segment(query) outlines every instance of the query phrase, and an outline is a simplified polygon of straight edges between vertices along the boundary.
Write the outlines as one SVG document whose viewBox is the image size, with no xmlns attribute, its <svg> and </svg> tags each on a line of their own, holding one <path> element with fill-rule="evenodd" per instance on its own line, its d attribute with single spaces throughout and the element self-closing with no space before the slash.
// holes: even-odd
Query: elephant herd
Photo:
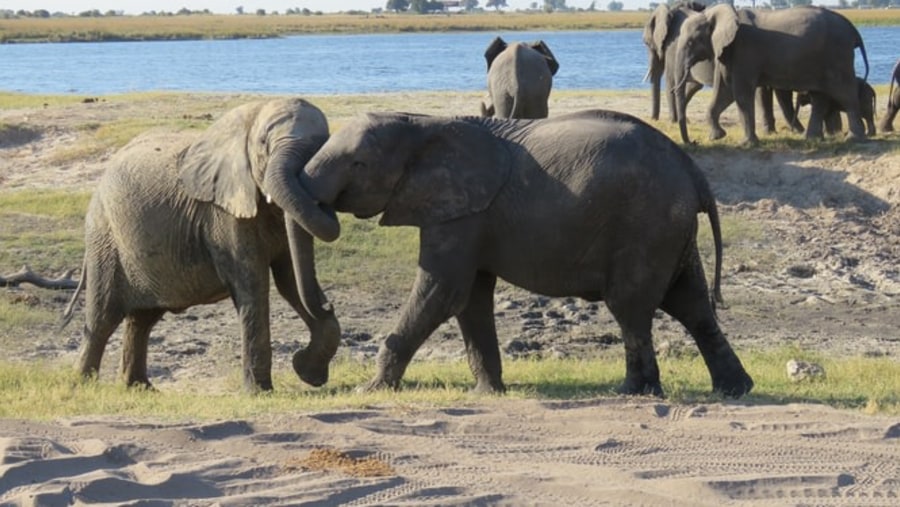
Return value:
<svg viewBox="0 0 900 507">
<path fill-rule="evenodd" d="M 440 117 L 403 113 L 365 113 L 332 134 L 323 111 L 301 97 L 252 102 L 230 110 L 199 135 L 146 134 L 135 139 L 112 158 L 89 204 L 85 222 L 85 252 L 80 283 L 62 317 L 71 321 L 79 294 L 85 293 L 83 340 L 77 369 L 85 376 L 97 375 L 108 339 L 124 321 L 120 374 L 127 385 L 150 385 L 146 359 L 151 330 L 164 314 L 230 298 L 241 326 L 243 378 L 247 391 L 271 390 L 270 281 L 309 328 L 310 344 L 294 354 L 292 366 L 304 383 L 323 386 L 342 335 L 338 320 L 317 279 L 314 241 L 335 241 L 340 235 L 340 211 L 363 219 L 378 216 L 381 226 L 415 225 L 420 231 L 417 279 L 394 326 L 379 347 L 376 374 L 362 389 L 398 388 L 413 355 L 439 325 L 453 317 L 458 323 L 477 392 L 505 392 L 492 298 L 498 278 L 539 294 L 603 301 L 621 329 L 627 366 L 621 393 L 663 395 L 651 334 L 653 314 L 660 309 L 681 323 L 694 338 L 709 371 L 714 391 L 736 397 L 748 393 L 754 384 L 719 328 L 714 309 L 720 296 L 722 245 L 717 205 L 703 172 L 675 142 L 639 119 L 614 111 L 588 110 L 548 118 L 547 101 L 559 63 L 544 42 L 508 44 L 498 37 L 486 49 L 489 104 L 482 104 L 482 117 Z M 792 9 L 787 20 L 768 12 L 739 13 L 727 4 L 704 9 L 688 4 L 656 9 L 643 39 L 650 49 L 655 117 L 659 112 L 659 79 L 665 73 L 672 117 L 683 123 L 685 102 L 704 84 L 713 83 L 714 97 L 709 116 L 714 136 L 722 135 L 716 115 L 732 101 L 739 105 L 748 142 L 753 142 L 753 99 L 768 90 L 787 108 L 791 91 L 804 90 L 813 109 L 806 135 L 821 135 L 822 125 L 835 130 L 834 110 L 846 111 L 852 136 L 862 137 L 860 91 L 865 83 L 853 76 L 853 52 L 863 41 L 845 18 L 821 8 Z M 709 288 L 696 243 L 700 213 L 707 214 L 716 250 L 713 283 Z M 887 131 L 900 105 L 900 77 L 895 67 L 888 112 L 880 127 Z M 827 39 L 827 49 L 784 45 L 808 39 Z"/>
<path fill-rule="evenodd" d="M 875 134 L 875 90 L 866 82 L 869 68 L 864 42 L 854 25 L 839 13 L 825 8 L 808 6 L 781 10 L 757 9 L 736 9 L 727 3 L 708 7 L 701 3 L 684 1 L 671 6 L 663 3 L 654 10 L 644 27 L 643 38 L 649 54 L 648 77 L 652 87 L 652 119 L 659 119 L 662 75 L 665 75 L 667 101 L 671 120 L 678 123 L 682 142 L 690 142 L 686 124 L 686 105 L 703 85 L 712 86 L 712 98 L 706 117 L 710 130 L 710 139 L 718 139 L 726 135 L 719 122 L 720 114 L 732 103 L 737 103 L 744 131 L 744 144 L 757 145 L 754 99 L 762 107 L 766 131 L 775 132 L 772 97 L 774 93 L 791 130 L 804 132 L 796 114 L 802 105 L 812 106 L 806 130 L 807 138 L 822 138 L 823 129 L 831 135 L 842 131 L 841 111 L 847 115 L 850 139 L 858 139 Z M 881 123 L 882 131 L 893 131 L 892 122 L 900 104 L 900 93 L 892 85 L 900 79 L 900 60 L 892 73 L 887 112 Z M 859 77 L 855 75 L 854 58 L 858 48 L 863 60 L 866 75 Z M 794 92 L 798 92 L 796 103 L 792 101 Z"/>
</svg>

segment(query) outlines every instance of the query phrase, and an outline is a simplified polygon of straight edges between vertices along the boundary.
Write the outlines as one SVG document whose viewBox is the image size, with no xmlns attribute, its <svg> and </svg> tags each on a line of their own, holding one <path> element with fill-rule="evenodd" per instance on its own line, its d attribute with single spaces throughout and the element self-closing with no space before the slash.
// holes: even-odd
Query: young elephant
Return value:
<svg viewBox="0 0 900 507">
<path fill-rule="evenodd" d="M 553 77 L 559 68 L 559 64 L 547 45 L 541 40 L 529 44 L 515 43 L 508 45 L 501 37 L 496 37 L 484 52 L 488 70 L 488 89 L 491 101 L 490 105 L 481 104 L 482 116 L 496 116 L 500 118 L 544 118 L 548 116 L 548 102 Z"/>
<path fill-rule="evenodd" d="M 714 294 L 719 295 L 722 249 L 716 204 L 704 175 L 689 157 L 667 137 L 634 117 L 610 111 L 592 110 L 541 120 L 503 120 L 487 118 L 443 118 L 402 114 L 370 114 L 347 124 L 331 137 L 307 165 L 301 182 L 314 200 L 363 218 L 381 214 L 381 225 L 412 225 L 421 228 L 418 276 L 396 327 L 381 345 L 377 373 L 365 388 L 398 387 L 413 354 L 436 328 L 451 316 L 457 319 L 479 391 L 502 392 L 501 361 L 494 319 L 493 291 L 498 277 L 535 292 L 551 296 L 574 296 L 605 303 L 621 327 L 626 353 L 626 376 L 621 391 L 628 394 L 663 393 L 650 330 L 654 313 L 658 307 L 683 323 L 694 338 L 711 374 L 713 389 L 733 397 L 748 393 L 754 384 L 718 327 L 696 243 L 697 213 L 708 213 L 715 241 L 716 260 Z"/>
<path fill-rule="evenodd" d="M 147 373 L 147 353 L 149 333 L 166 311 L 179 312 L 191 306 L 232 298 L 242 326 L 244 385 L 249 390 L 272 390 L 269 320 L 269 270 L 280 293 L 300 315 L 312 332 L 309 347 L 294 354 L 293 365 L 300 378 L 314 386 L 327 382 L 328 365 L 339 344 L 340 328 L 315 278 L 312 237 L 297 223 L 298 219 L 321 240 L 335 239 L 339 233 L 335 220 L 318 218 L 296 175 L 327 138 L 329 129 L 322 111 L 300 98 L 251 103 L 231 110 L 191 142 L 183 134 L 140 137 L 121 150 L 111 162 L 90 203 L 85 222 L 85 255 L 81 281 L 64 315 L 64 324 L 70 320 L 80 290 L 86 290 L 84 339 L 78 368 L 85 377 L 97 374 L 107 340 L 124 319 L 121 373 L 126 383 L 150 385 Z"/>
<path fill-rule="evenodd" d="M 796 98 L 796 106 L 794 110 L 794 119 L 801 107 L 807 105 L 812 105 L 814 100 L 821 100 L 822 115 L 825 131 L 831 136 L 842 132 L 842 122 L 841 115 L 842 109 L 840 104 L 826 96 L 812 92 L 798 92 Z M 857 86 L 861 120 L 865 122 L 867 136 L 874 136 L 877 132 L 874 118 L 876 101 L 876 91 L 863 79 L 857 76 Z"/>
<path fill-rule="evenodd" d="M 881 130 L 884 132 L 894 132 L 893 122 L 895 117 L 900 109 L 900 59 L 898 59 L 893 69 L 890 82 L 888 97 L 888 101 L 886 113 L 881 122 Z"/>
</svg>

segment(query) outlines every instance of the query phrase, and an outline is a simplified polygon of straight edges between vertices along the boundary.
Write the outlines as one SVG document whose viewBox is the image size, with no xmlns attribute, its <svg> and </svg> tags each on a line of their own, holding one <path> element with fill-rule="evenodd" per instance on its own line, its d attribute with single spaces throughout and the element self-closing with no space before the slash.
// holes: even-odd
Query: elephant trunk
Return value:
<svg viewBox="0 0 900 507">
<path fill-rule="evenodd" d="M 339 236 L 340 228 L 334 211 L 329 208 L 321 209 L 300 183 L 299 176 L 305 164 L 323 143 L 323 138 L 305 143 L 294 141 L 276 149 L 268 164 L 263 186 L 271 200 L 283 210 L 287 239 L 298 292 L 303 306 L 313 319 L 307 322 L 312 333 L 309 345 L 295 353 L 292 361 L 294 370 L 303 381 L 314 386 L 321 386 L 327 382 L 329 375 L 329 365 L 339 346 L 341 334 L 339 323 L 317 280 L 313 235 L 326 241 L 332 241 Z"/>
<path fill-rule="evenodd" d="M 290 218 L 296 221 L 317 238 L 330 243 L 340 236 L 340 225 L 333 210 L 319 205 L 302 185 L 299 177 L 304 165 L 325 141 L 320 139 L 310 143 L 306 148 L 296 146 L 297 142 L 277 150 L 268 163 L 263 186 L 267 194 Z"/>
<path fill-rule="evenodd" d="M 661 83 L 663 64 L 655 53 L 651 51 L 649 66 L 643 81 L 651 81 L 651 99 L 652 101 L 651 118 L 658 121 L 660 112 L 660 103 Z"/>
<path fill-rule="evenodd" d="M 682 140 L 685 144 L 690 143 L 687 127 L 686 104 L 687 106 L 686 91 L 686 87 L 693 63 L 680 46 L 677 52 L 676 62 L 680 64 L 672 66 L 676 69 L 674 78 L 675 86 L 673 91 L 674 95 L 676 115 Z"/>
<path fill-rule="evenodd" d="M 298 290 L 305 309 L 317 320 L 333 318 L 333 312 L 323 295 L 317 280 L 315 270 L 313 240 L 311 234 L 326 241 L 331 241 L 339 237 L 340 225 L 333 210 L 320 208 L 313 200 L 300 183 L 298 176 L 304 165 L 323 141 L 319 140 L 305 147 L 296 145 L 278 150 L 268 163 L 263 186 L 269 198 L 284 211 L 287 237 Z"/>
</svg>

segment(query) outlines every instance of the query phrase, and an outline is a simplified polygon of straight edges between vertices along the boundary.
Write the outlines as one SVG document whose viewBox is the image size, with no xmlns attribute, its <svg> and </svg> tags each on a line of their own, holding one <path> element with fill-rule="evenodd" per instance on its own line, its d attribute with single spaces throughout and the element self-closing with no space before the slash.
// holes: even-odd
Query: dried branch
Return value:
<svg viewBox="0 0 900 507">
<path fill-rule="evenodd" d="M 18 272 L 5 276 L 0 275 L 0 287 L 16 287 L 23 283 L 29 283 L 38 287 L 50 289 L 76 289 L 79 280 L 72 280 L 72 274 L 74 270 L 68 270 L 62 276 L 55 278 L 45 278 L 33 272 L 28 265 L 24 265 Z"/>
</svg>

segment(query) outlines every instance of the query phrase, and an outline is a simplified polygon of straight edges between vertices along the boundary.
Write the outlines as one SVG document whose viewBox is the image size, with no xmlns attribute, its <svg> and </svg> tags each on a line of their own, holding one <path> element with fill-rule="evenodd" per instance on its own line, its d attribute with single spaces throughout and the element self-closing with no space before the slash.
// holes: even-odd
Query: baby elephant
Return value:
<svg viewBox="0 0 900 507">
<path fill-rule="evenodd" d="M 559 64 L 547 45 L 541 40 L 528 44 L 519 42 L 508 45 L 501 37 L 496 37 L 487 48 L 484 55 L 487 62 L 488 74 L 488 88 L 491 105 L 481 104 L 482 116 L 496 116 L 500 118 L 544 118 L 548 116 L 548 100 L 552 85 L 552 78 L 559 68 Z"/>
<path fill-rule="evenodd" d="M 229 111 L 195 139 L 184 133 L 140 137 L 121 150 L 110 163 L 90 203 L 85 222 L 85 253 L 81 281 L 65 312 L 63 324 L 70 321 L 78 294 L 84 289 L 86 322 L 78 368 L 85 377 L 97 374 L 108 339 L 124 319 L 121 373 L 126 383 L 151 386 L 146 369 L 149 332 L 167 311 L 178 312 L 197 304 L 211 303 L 230 297 L 237 310 L 243 338 L 243 373 L 246 390 L 272 390 L 269 318 L 269 271 L 279 292 L 298 313 L 312 332 L 309 347 L 294 354 L 293 365 L 300 378 L 315 386 L 327 382 L 328 366 L 341 338 L 339 325 L 323 296 L 315 276 L 311 235 L 296 223 L 300 219 L 319 239 L 334 239 L 340 233 L 333 221 L 310 222 L 309 198 L 299 184 L 298 173 L 328 137 L 329 127 L 321 111 L 301 98 L 253 102 Z"/>
<path fill-rule="evenodd" d="M 900 59 L 898 59 L 893 69 L 890 81 L 887 108 L 886 113 L 881 122 L 881 130 L 884 132 L 894 132 L 893 122 L 895 117 L 900 109 Z"/>
<path fill-rule="evenodd" d="M 694 338 L 707 365 L 714 390 L 733 397 L 748 393 L 754 384 L 718 326 L 696 242 L 699 212 L 708 214 L 715 243 L 714 297 L 720 294 L 722 247 L 716 203 L 704 174 L 691 158 L 666 136 L 634 117 L 610 111 L 590 110 L 538 120 L 479 118 L 447 118 L 392 113 L 370 114 L 348 123 L 331 137 L 307 165 L 301 178 L 313 201 L 361 217 L 380 215 L 382 225 L 415 226 L 420 229 L 418 276 L 394 328 L 380 347 L 377 373 L 366 388 L 397 388 L 414 354 L 439 325 L 453 317 L 458 322 L 478 391 L 502 392 L 501 359 L 494 317 L 494 289 L 498 278 L 546 296 L 571 296 L 605 303 L 620 327 L 625 347 L 625 380 L 620 391 L 630 394 L 663 394 L 651 334 L 653 316 L 658 308 L 682 323 Z"/>
<path fill-rule="evenodd" d="M 876 99 L 876 91 L 863 78 L 857 77 L 857 91 L 860 108 L 860 115 L 866 126 L 866 135 L 870 137 L 876 135 L 876 125 L 874 119 Z M 835 100 L 820 95 L 822 100 L 824 130 L 830 135 L 834 135 L 842 132 L 841 106 Z M 813 94 L 809 92 L 798 92 L 796 97 L 795 118 L 802 106 L 811 105 L 813 101 Z"/>
</svg>

